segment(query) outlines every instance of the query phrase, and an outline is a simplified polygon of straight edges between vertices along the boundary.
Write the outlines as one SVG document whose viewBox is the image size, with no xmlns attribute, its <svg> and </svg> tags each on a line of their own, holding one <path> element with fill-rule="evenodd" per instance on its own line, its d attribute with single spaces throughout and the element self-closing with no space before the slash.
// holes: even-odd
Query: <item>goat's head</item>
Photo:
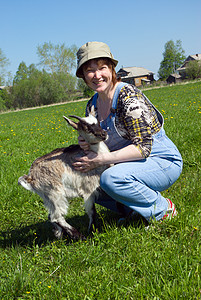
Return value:
<svg viewBox="0 0 201 300">
<path fill-rule="evenodd" d="M 79 132 L 79 133 L 88 143 L 93 144 L 97 143 L 101 141 L 105 141 L 107 138 L 107 132 L 101 128 L 100 124 L 94 116 L 93 114 L 89 114 L 89 116 L 84 118 L 79 117 L 79 116 L 72 115 L 68 116 L 76 119 L 80 122 L 77 123 L 68 118 L 64 116 L 63 115 L 64 118 L 67 122 L 70 125 Z"/>
</svg>

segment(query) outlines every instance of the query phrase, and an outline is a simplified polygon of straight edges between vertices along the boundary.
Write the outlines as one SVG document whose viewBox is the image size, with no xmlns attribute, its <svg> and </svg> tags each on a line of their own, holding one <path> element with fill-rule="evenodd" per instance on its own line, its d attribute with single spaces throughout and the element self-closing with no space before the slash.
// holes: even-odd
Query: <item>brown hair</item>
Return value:
<svg viewBox="0 0 201 300">
<path fill-rule="evenodd" d="M 115 82 L 120 82 L 121 80 L 121 78 L 117 76 L 115 69 L 115 65 L 114 64 L 110 58 L 96 58 L 91 60 L 90 60 L 84 63 L 83 66 L 81 66 L 80 74 L 84 81 L 86 82 L 85 79 L 83 72 L 83 68 L 87 68 L 92 60 L 96 62 L 99 67 L 105 64 L 106 65 L 108 66 L 112 73 L 112 82 L 114 86 L 117 83 Z"/>
</svg>

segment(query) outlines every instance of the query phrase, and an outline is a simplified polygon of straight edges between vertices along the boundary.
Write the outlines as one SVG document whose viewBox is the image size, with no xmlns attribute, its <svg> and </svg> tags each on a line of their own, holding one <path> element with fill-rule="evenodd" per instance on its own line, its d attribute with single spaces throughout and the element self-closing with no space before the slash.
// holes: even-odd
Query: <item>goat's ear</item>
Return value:
<svg viewBox="0 0 201 300">
<path fill-rule="evenodd" d="M 90 114 L 95 117 L 95 109 L 94 104 L 91 108 L 91 110 L 89 114 Z"/>
<path fill-rule="evenodd" d="M 67 122 L 67 123 L 75 129 L 78 130 L 78 124 L 68 118 L 64 116 L 63 117 Z"/>
</svg>

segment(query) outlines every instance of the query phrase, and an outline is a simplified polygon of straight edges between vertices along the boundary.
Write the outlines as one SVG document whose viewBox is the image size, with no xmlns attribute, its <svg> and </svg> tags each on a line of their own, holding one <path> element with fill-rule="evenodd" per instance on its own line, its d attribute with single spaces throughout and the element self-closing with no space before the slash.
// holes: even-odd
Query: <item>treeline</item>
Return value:
<svg viewBox="0 0 201 300">
<path fill-rule="evenodd" d="M 63 44 L 61 45 L 54 45 L 49 42 L 37 47 L 37 53 L 39 58 L 39 62 L 37 66 L 32 63 L 29 67 L 23 62 L 21 62 L 14 78 L 12 85 L 0 90 L 0 111 L 11 109 L 19 109 L 45 105 L 56 103 L 65 102 L 82 96 L 89 97 L 93 94 L 93 91 L 88 88 L 84 82 L 71 74 L 72 70 L 75 66 L 76 55 L 77 49 L 74 45 L 68 48 Z"/>
<path fill-rule="evenodd" d="M 0 90 L 0 111 L 11 109 L 20 109 L 25 108 L 45 105 L 69 101 L 78 98 L 82 96 L 89 97 L 93 92 L 88 89 L 86 85 L 78 80 L 72 75 L 61 72 L 52 74 L 45 71 L 46 70 L 40 71 L 36 69 L 32 65 L 32 70 L 26 77 L 19 80 L 13 82 L 13 86 L 4 88 L 5 89 Z"/>
<path fill-rule="evenodd" d="M 0 110 L 21 108 L 39 106 L 58 102 L 67 101 L 72 96 L 75 91 L 76 79 L 69 74 L 62 73 L 54 74 L 48 73 L 44 70 L 40 71 L 36 69 L 32 66 L 31 71 L 22 78 L 14 80 L 12 87 L 7 88 L 0 91 Z"/>
</svg>

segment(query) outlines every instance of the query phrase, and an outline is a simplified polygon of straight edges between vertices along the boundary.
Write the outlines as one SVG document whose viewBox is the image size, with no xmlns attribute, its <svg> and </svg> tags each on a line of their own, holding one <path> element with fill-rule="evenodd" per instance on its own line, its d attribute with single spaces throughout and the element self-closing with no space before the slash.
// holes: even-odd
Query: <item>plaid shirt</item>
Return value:
<svg viewBox="0 0 201 300">
<path fill-rule="evenodd" d="M 116 110 L 115 123 L 116 128 L 118 132 L 123 138 L 128 139 L 138 148 L 144 158 L 148 157 L 151 153 L 152 143 L 153 142 L 152 135 L 158 132 L 162 125 L 162 117 L 160 113 L 156 110 L 146 96 L 138 89 L 134 85 L 126 84 L 121 90 L 118 97 Z M 87 104 L 87 109 L 91 110 L 92 102 L 92 97 Z M 96 111 L 96 116 L 98 119 L 98 111 Z"/>
</svg>

